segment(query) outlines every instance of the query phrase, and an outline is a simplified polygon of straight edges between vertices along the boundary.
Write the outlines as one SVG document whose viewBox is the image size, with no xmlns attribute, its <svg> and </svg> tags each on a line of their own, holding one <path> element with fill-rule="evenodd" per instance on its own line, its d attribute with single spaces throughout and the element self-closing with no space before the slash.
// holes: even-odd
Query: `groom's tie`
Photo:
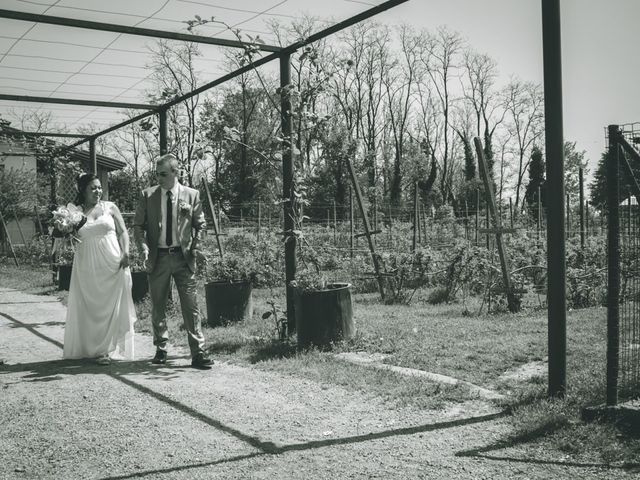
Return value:
<svg viewBox="0 0 640 480">
<path fill-rule="evenodd" d="M 172 220 L 173 222 L 172 207 L 173 209 L 172 202 L 172 192 L 168 190 L 167 194 L 166 209 L 167 214 L 166 229 L 166 243 L 167 247 L 171 247 L 173 243 L 172 233 L 173 229 Z"/>
</svg>

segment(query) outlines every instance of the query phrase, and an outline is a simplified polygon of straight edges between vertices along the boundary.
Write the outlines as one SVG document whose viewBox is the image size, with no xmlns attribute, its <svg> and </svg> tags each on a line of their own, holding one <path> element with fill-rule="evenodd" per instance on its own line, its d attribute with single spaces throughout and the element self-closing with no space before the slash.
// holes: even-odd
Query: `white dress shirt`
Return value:
<svg viewBox="0 0 640 480">
<path fill-rule="evenodd" d="M 161 228 L 158 245 L 159 248 L 177 247 L 180 245 L 178 239 L 178 207 L 177 209 L 180 189 L 180 184 L 176 181 L 172 189 L 169 190 L 172 192 L 172 231 L 172 245 L 166 245 L 166 220 L 167 210 L 166 206 L 167 192 L 170 191 L 161 187 Z"/>
</svg>

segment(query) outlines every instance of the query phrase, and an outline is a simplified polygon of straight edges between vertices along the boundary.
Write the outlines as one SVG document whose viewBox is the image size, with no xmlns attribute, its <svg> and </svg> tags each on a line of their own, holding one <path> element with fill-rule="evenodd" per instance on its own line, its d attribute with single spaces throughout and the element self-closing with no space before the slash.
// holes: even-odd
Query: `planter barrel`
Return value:
<svg viewBox="0 0 640 480">
<path fill-rule="evenodd" d="M 205 284 L 205 292 L 207 311 L 207 323 L 211 326 L 220 326 L 230 322 L 236 322 L 248 319 L 253 315 L 252 286 L 250 281 L 216 281 Z"/>
<path fill-rule="evenodd" d="M 143 300 L 149 292 L 148 273 L 145 271 L 137 271 L 131 272 L 132 282 L 132 298 L 134 302 L 139 302 Z"/>
<path fill-rule="evenodd" d="M 328 347 L 333 342 L 352 338 L 355 333 L 355 327 L 352 315 L 351 284 L 347 283 L 334 283 L 327 285 L 324 290 L 312 291 L 303 291 L 299 289 L 294 289 L 295 314 L 298 346 L 303 349 L 313 345 L 320 347 Z"/>
<path fill-rule="evenodd" d="M 58 265 L 58 290 L 69 290 L 70 286 L 71 277 L 72 269 L 72 265 L 68 265 Z"/>
</svg>

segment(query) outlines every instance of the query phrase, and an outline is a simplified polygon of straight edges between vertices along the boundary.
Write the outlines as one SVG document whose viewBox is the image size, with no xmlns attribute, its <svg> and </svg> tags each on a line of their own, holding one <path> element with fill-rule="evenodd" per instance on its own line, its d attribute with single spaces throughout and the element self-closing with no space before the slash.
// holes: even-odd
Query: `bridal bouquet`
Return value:
<svg viewBox="0 0 640 480">
<path fill-rule="evenodd" d="M 53 220 L 52 220 L 54 228 L 53 232 L 53 236 L 57 238 L 70 238 L 80 241 L 75 237 L 75 233 L 82 227 L 86 221 L 86 218 L 83 214 L 81 208 L 73 204 L 69 203 L 66 207 L 60 207 L 53 211 Z"/>
<path fill-rule="evenodd" d="M 58 253 L 62 258 L 70 245 L 69 255 L 73 255 L 74 250 L 74 242 L 82 242 L 76 235 L 77 231 L 82 227 L 87 220 L 81 208 L 73 204 L 69 203 L 66 207 L 60 207 L 53 211 L 53 216 L 52 223 L 54 228 L 52 234 L 54 238 L 53 253 Z"/>
</svg>

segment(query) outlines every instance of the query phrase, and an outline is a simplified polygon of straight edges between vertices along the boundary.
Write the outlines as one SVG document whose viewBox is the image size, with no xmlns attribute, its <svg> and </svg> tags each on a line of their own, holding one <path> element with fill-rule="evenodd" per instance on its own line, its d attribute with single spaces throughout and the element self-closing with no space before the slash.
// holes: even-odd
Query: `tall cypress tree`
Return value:
<svg viewBox="0 0 640 480">
<path fill-rule="evenodd" d="M 541 195 L 541 201 L 544 207 L 544 195 L 545 167 L 543 154 L 539 147 L 533 146 L 531 154 L 531 160 L 528 169 L 529 180 L 525 190 L 525 201 L 527 202 L 529 212 L 533 215 L 537 214 L 538 187 L 540 187 Z"/>
</svg>

